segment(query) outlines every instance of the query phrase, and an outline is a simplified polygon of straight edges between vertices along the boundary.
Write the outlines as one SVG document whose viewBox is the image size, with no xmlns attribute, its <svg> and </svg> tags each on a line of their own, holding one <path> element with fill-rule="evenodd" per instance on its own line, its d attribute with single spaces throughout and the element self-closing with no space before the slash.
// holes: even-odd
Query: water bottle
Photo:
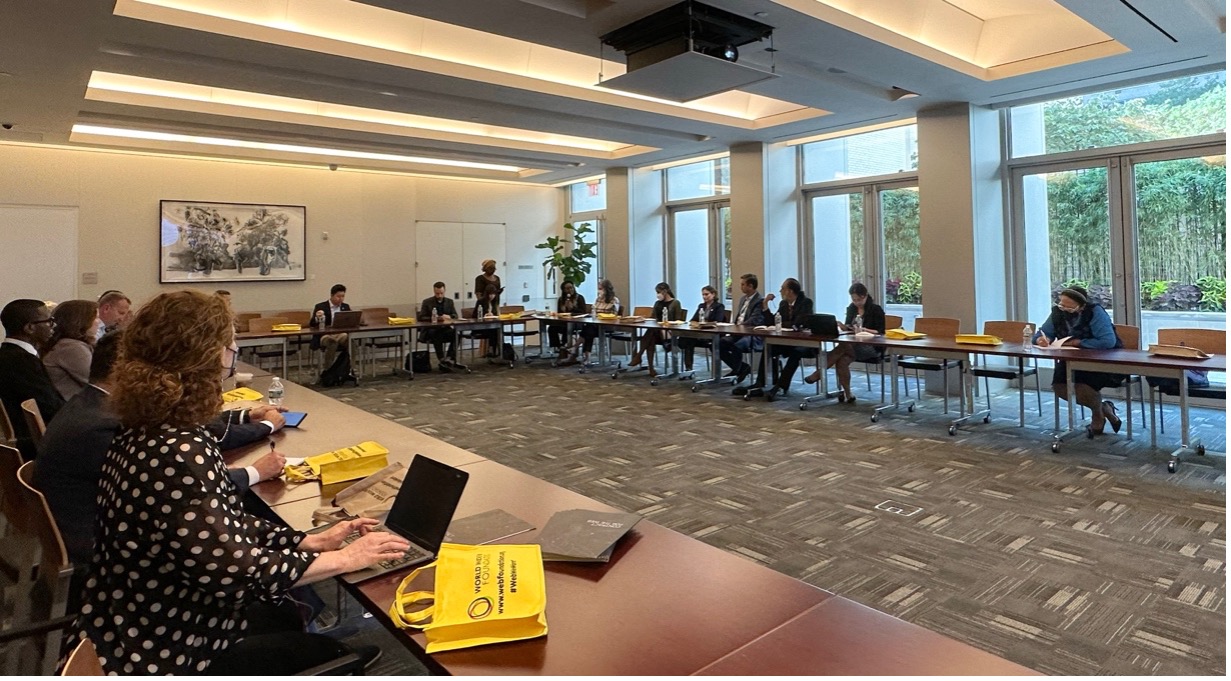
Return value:
<svg viewBox="0 0 1231 681">
<path fill-rule="evenodd" d="M 432 323 L 438 323 L 440 316 L 437 309 L 433 307 L 431 319 Z"/>
<path fill-rule="evenodd" d="M 856 315 L 853 321 L 852 325 L 855 333 L 859 333 L 863 331 L 863 320 L 862 315 Z"/>
<path fill-rule="evenodd" d="M 284 387 L 279 377 L 275 376 L 272 380 L 267 391 L 267 400 L 269 405 L 274 406 L 281 406 L 283 401 Z"/>
<path fill-rule="evenodd" d="M 782 317 L 781 313 L 776 313 L 774 318 L 775 324 L 775 331 L 782 331 Z"/>
<path fill-rule="evenodd" d="M 1022 337 L 1022 352 L 1031 352 L 1033 345 L 1033 332 L 1030 326 L 1028 325 L 1023 328 Z"/>
<path fill-rule="evenodd" d="M 661 323 L 666 324 L 669 320 L 669 311 L 668 307 L 664 305 L 661 311 Z"/>
</svg>

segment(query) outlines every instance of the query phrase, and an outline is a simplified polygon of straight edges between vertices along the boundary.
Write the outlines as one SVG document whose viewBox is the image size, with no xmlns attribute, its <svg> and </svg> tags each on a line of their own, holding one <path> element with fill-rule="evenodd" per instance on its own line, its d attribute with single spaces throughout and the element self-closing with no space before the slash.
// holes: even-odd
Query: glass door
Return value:
<svg viewBox="0 0 1231 681">
<path fill-rule="evenodd" d="M 819 312 L 833 314 L 841 321 L 850 299 L 847 292 L 852 283 L 859 282 L 869 285 L 865 251 L 863 196 L 862 191 L 810 196 L 808 207 L 810 215 L 813 258 L 812 280 L 815 309 Z"/>
<path fill-rule="evenodd" d="M 721 292 L 730 284 L 730 204 L 724 201 L 672 209 L 668 244 L 670 269 L 667 281 L 672 284 L 677 297 L 686 309 L 695 308 L 701 301 L 701 288 L 707 285 L 713 286 Z"/>
</svg>

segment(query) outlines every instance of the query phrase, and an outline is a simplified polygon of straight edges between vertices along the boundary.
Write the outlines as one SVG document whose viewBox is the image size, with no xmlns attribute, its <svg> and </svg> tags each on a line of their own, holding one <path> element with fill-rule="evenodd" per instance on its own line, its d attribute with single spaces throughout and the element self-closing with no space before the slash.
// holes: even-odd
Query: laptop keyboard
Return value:
<svg viewBox="0 0 1231 681">
<path fill-rule="evenodd" d="M 375 566 L 385 569 L 392 569 L 412 563 L 429 557 L 428 553 L 417 547 L 412 544 L 401 558 L 391 559 L 379 562 Z M 350 544 L 361 536 L 357 531 L 347 536 L 343 543 Z M 382 525 L 372 527 L 373 531 L 383 531 L 387 529 Z"/>
</svg>

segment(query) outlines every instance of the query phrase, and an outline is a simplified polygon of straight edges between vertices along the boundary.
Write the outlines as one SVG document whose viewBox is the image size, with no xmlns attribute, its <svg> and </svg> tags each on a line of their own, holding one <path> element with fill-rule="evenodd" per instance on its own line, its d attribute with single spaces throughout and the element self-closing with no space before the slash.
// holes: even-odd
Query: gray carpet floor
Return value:
<svg viewBox="0 0 1231 681">
<path fill-rule="evenodd" d="M 326 391 L 333 397 L 646 518 L 758 563 L 1048 674 L 1223 675 L 1225 668 L 1225 456 L 1225 410 L 1193 409 L 1193 428 L 1212 454 L 1187 460 L 1176 475 L 1166 473 L 1167 450 L 1149 448 L 1148 431 L 1129 443 L 1122 434 L 1067 441 L 1059 454 L 1050 452 L 1051 395 L 1044 393 L 1044 417 L 1029 409 L 1027 428 L 1017 428 L 1017 392 L 997 395 L 991 424 L 975 424 L 950 437 L 938 397 L 925 397 L 914 413 L 890 413 L 874 425 L 868 418 L 880 391 L 866 392 L 863 376 L 855 376 L 856 405 L 821 404 L 800 412 L 798 396 L 812 392 L 797 382 L 792 397 L 772 403 L 735 398 L 726 387 L 690 392 L 688 383 L 668 379 L 651 388 L 644 373 L 619 378 L 534 363 L 512 369 L 475 362 L 473 374 L 419 374 L 414 381 L 385 376 Z M 1175 407 L 1166 408 L 1167 443 L 1179 430 Z"/>
</svg>

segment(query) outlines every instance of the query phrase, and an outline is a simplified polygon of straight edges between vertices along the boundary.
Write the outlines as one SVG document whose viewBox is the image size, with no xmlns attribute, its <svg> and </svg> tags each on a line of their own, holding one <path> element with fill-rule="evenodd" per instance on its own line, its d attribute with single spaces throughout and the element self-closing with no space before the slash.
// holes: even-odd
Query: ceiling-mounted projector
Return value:
<svg viewBox="0 0 1231 681">
<path fill-rule="evenodd" d="M 686 0 L 601 36 L 601 42 L 626 54 L 627 72 L 623 75 L 600 82 L 601 86 L 679 102 L 686 102 L 777 77 L 774 73 L 738 64 L 738 47 L 771 37 L 773 27 L 702 3 Z"/>
</svg>

